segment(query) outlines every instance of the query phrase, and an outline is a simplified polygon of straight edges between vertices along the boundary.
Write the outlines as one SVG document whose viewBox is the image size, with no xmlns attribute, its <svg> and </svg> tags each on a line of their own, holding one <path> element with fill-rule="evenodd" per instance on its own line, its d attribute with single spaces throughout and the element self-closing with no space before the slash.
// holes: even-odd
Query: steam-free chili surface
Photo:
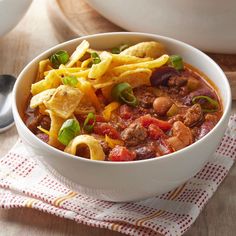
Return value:
<svg viewBox="0 0 236 236">
<path fill-rule="evenodd" d="M 140 86 L 133 89 L 131 95 L 135 97 L 137 104 L 132 104 L 122 103 L 111 114 L 109 121 L 103 117 L 103 110 L 94 112 L 92 121 L 88 119 L 88 124 L 93 123 L 91 130 L 82 129 L 80 134 L 88 134 L 96 138 L 102 146 L 106 161 L 133 161 L 159 157 L 181 149 L 195 142 L 200 139 L 213 129 L 222 115 L 222 106 L 218 95 L 215 89 L 195 70 L 186 65 L 182 68 L 175 68 L 172 64 L 167 64 L 152 71 L 150 86 Z M 32 109 L 28 106 L 25 112 L 25 122 L 28 128 L 39 138 L 47 143 L 48 141 L 48 135 L 36 127 L 40 127 L 46 130 L 50 130 L 50 118 L 46 113 L 42 114 L 38 108 Z M 96 93 L 102 107 L 108 105 L 111 101 L 106 99 L 99 88 Z M 85 157 L 89 157 L 89 149 L 82 145 L 77 150 L 76 155 Z M 76 115 L 77 120 L 82 127 L 87 116 L 88 115 Z M 62 144 L 58 148 L 62 150 L 66 147 Z"/>
</svg>

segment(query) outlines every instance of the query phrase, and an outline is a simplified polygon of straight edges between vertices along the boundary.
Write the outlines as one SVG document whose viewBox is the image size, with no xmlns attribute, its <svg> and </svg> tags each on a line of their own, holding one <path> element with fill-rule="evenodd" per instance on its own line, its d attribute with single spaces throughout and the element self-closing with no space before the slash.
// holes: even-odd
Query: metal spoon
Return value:
<svg viewBox="0 0 236 236">
<path fill-rule="evenodd" d="M 13 126 L 14 122 L 12 111 L 12 92 L 13 86 L 16 80 L 16 79 L 14 76 L 10 75 L 0 75 L 0 133 L 1 133 Z"/>
</svg>

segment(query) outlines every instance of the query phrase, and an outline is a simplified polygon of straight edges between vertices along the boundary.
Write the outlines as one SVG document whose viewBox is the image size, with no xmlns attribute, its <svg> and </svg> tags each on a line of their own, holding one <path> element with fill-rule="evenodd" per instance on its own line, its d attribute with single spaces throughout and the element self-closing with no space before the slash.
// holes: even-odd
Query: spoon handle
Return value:
<svg viewBox="0 0 236 236">
<path fill-rule="evenodd" d="M 235 100 L 236 100 L 236 72 L 225 72 L 226 75 L 229 81 L 231 89 L 232 95 L 232 99 Z"/>
</svg>

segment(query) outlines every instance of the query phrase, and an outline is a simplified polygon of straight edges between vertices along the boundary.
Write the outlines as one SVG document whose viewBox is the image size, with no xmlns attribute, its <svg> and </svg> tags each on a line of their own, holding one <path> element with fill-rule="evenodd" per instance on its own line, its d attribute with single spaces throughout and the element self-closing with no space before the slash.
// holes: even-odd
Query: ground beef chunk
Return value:
<svg viewBox="0 0 236 236">
<path fill-rule="evenodd" d="M 184 120 L 184 119 L 183 115 L 179 114 L 178 114 L 174 116 L 170 119 L 169 120 L 168 122 L 172 124 L 177 121 L 179 121 L 183 122 Z"/>
<path fill-rule="evenodd" d="M 136 150 L 134 150 L 136 154 L 136 159 L 139 160 L 145 159 L 152 158 L 156 156 L 156 152 L 154 148 L 155 147 L 149 146 L 140 146 L 136 148 L 134 149 Z"/>
<path fill-rule="evenodd" d="M 185 145 L 178 137 L 174 136 L 169 138 L 168 137 L 167 141 L 169 145 L 174 149 L 172 150 L 178 151 L 176 150 L 180 150 L 185 147 Z"/>
<path fill-rule="evenodd" d="M 120 106 L 118 110 L 119 114 L 120 117 L 127 120 L 131 118 L 132 116 L 132 108 L 126 104 L 124 104 Z"/>
<path fill-rule="evenodd" d="M 32 132 L 37 133 L 40 131 L 36 128 L 39 126 L 40 126 L 45 129 L 48 130 L 50 129 L 50 125 L 51 121 L 49 116 L 38 114 L 37 115 L 29 117 L 26 121 L 26 125 Z"/>
<path fill-rule="evenodd" d="M 161 87 L 162 91 L 163 91 L 173 98 L 178 98 L 178 100 L 180 96 L 182 97 L 186 97 L 189 93 L 189 91 L 187 87 L 188 86 L 176 87 L 165 87 L 163 86 Z"/>
<path fill-rule="evenodd" d="M 139 105 L 144 108 L 151 108 L 154 100 L 155 100 L 156 97 L 154 93 L 152 93 L 152 89 L 148 87 L 139 87 L 134 90 L 134 94 L 138 100 L 139 101 Z"/>
<path fill-rule="evenodd" d="M 25 122 L 27 127 L 33 132 L 35 132 L 33 133 L 37 132 L 37 126 L 38 126 L 40 121 L 41 115 L 37 114 L 33 115 L 29 115 L 31 116 L 27 117 Z"/>
<path fill-rule="evenodd" d="M 101 147 L 102 145 L 103 151 L 105 154 L 106 155 L 108 155 L 111 149 L 108 145 L 107 142 L 106 142 L 102 140 L 100 142 Z"/>
<path fill-rule="evenodd" d="M 169 78 L 168 82 L 168 86 L 171 87 L 179 87 L 184 86 L 187 82 L 187 78 L 180 76 L 173 76 Z"/>
<path fill-rule="evenodd" d="M 191 127 L 193 126 L 201 120 L 203 116 L 201 106 L 198 104 L 193 105 L 191 108 L 189 108 L 184 116 L 184 123 L 186 126 Z"/>
<path fill-rule="evenodd" d="M 193 134 L 193 139 L 196 141 L 199 135 L 199 127 L 193 127 L 191 130 L 192 136 Z"/>
<path fill-rule="evenodd" d="M 172 136 L 174 136 L 178 138 L 179 139 L 181 140 L 184 145 L 184 147 L 190 145 L 193 141 L 191 130 L 180 121 L 176 121 L 173 125 L 172 130 Z"/>
<path fill-rule="evenodd" d="M 170 95 L 173 94 L 171 95 L 175 95 L 179 93 L 179 88 L 175 87 L 166 87 L 162 86 L 161 89 L 164 91 L 166 91 L 164 92 Z"/>
<path fill-rule="evenodd" d="M 184 96 L 188 95 L 189 93 L 189 88 L 188 90 L 187 86 L 184 86 L 180 88 L 179 91 L 179 95 Z"/>
<path fill-rule="evenodd" d="M 143 142 L 147 137 L 148 136 L 147 131 L 140 123 L 136 122 L 129 125 L 126 129 L 122 131 L 121 136 L 121 138 L 126 142 L 124 143 L 128 146 L 135 146 Z"/>
</svg>

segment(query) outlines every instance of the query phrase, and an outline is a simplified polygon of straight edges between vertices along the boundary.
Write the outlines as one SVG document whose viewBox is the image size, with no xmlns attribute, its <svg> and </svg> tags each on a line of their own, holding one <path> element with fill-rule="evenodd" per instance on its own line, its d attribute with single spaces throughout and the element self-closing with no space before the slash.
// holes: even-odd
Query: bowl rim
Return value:
<svg viewBox="0 0 236 236">
<path fill-rule="evenodd" d="M 155 161 L 175 158 L 175 154 L 183 154 L 188 151 L 193 147 L 201 144 L 218 129 L 227 118 L 230 113 L 232 99 L 230 86 L 228 80 L 226 76 L 220 67 L 216 62 L 203 52 L 196 48 L 188 44 L 178 40 L 172 38 L 154 34 L 138 32 L 111 32 L 107 33 L 101 33 L 80 37 L 57 44 L 44 51 L 37 56 L 26 65 L 17 78 L 16 82 L 13 89 L 12 100 L 13 100 L 12 105 L 13 114 L 15 121 L 18 117 L 19 124 L 21 128 L 37 142 L 39 143 L 41 147 L 53 152 L 59 156 L 63 156 L 63 157 L 82 161 L 90 164 L 109 165 L 138 165 L 143 163 L 147 163 Z M 159 39 L 171 42 L 178 46 L 179 45 L 184 46 L 187 50 L 191 50 L 195 53 L 199 54 L 204 57 L 208 60 L 215 66 L 223 80 L 225 84 L 227 97 L 226 98 L 226 104 L 224 107 L 222 116 L 218 122 L 211 131 L 202 138 L 198 140 L 192 144 L 182 149 L 166 155 L 160 156 L 161 157 L 134 161 L 129 161 L 113 162 L 94 160 L 88 159 L 70 154 L 55 148 L 44 142 L 35 136 L 27 127 L 23 121 L 19 113 L 16 102 L 16 93 L 19 86 L 24 75 L 30 67 L 34 64 L 43 56 L 49 53 L 58 49 L 63 49 L 63 46 L 66 46 L 72 44 L 77 41 L 88 40 L 92 38 L 97 38 L 106 36 L 110 35 L 119 36 L 126 35 L 131 36 L 141 36 Z M 222 90 L 218 87 L 219 91 Z"/>
</svg>

